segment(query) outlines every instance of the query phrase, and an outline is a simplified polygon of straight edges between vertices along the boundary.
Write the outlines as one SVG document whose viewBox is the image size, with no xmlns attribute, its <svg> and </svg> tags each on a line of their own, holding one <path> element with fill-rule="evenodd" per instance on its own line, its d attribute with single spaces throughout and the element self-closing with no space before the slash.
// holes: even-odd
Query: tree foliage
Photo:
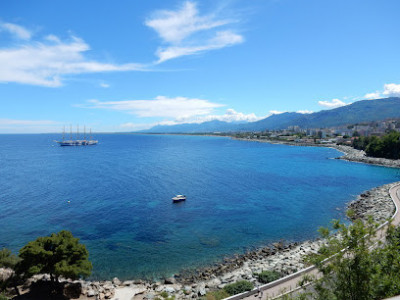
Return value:
<svg viewBox="0 0 400 300">
<path fill-rule="evenodd" d="M 253 283 L 250 282 L 245 280 L 241 280 L 231 284 L 226 285 L 224 288 L 225 291 L 230 295 L 234 295 L 248 291 L 252 290 L 254 287 Z"/>
<path fill-rule="evenodd" d="M 17 256 L 13 254 L 12 254 L 11 250 L 7 249 L 8 248 L 4 248 L 0 250 L 0 268 L 9 268 L 14 269 L 15 265 L 17 264 L 19 260 Z"/>
<path fill-rule="evenodd" d="M 365 150 L 368 156 L 395 159 L 400 159 L 400 132 L 393 131 L 380 138 L 375 136 L 367 137 L 362 136 L 358 138 L 353 140 L 353 148 L 361 150 Z"/>
<path fill-rule="evenodd" d="M 268 283 L 276 280 L 280 278 L 281 276 L 281 274 L 275 271 L 268 270 L 264 271 L 260 272 L 262 273 L 256 274 L 259 282 L 264 283 Z"/>
<path fill-rule="evenodd" d="M 73 279 L 90 275 L 92 267 L 92 265 L 88 259 L 89 255 L 85 245 L 79 243 L 79 239 L 73 237 L 71 232 L 64 230 L 56 234 L 54 233 L 49 236 L 44 237 L 40 237 L 24 246 L 19 252 L 19 256 L 22 260 L 17 266 L 17 271 L 22 274 L 29 277 L 35 274 L 44 273 L 50 274 L 52 281 L 60 276 Z"/>
<path fill-rule="evenodd" d="M 337 232 L 332 236 L 327 228 L 320 229 L 322 236 L 328 239 L 327 245 L 321 248 L 318 254 L 310 257 L 310 261 L 316 264 L 324 276 L 315 285 L 315 292 L 308 299 L 328 299 L 336 300 L 347 299 L 352 300 L 381 299 L 400 294 L 400 230 L 390 225 L 386 234 L 386 240 L 384 243 L 375 239 L 375 232 L 378 225 L 371 220 L 364 223 L 360 220 L 356 220 L 355 222 L 348 226 L 336 220 L 333 223 L 333 227 Z"/>
</svg>

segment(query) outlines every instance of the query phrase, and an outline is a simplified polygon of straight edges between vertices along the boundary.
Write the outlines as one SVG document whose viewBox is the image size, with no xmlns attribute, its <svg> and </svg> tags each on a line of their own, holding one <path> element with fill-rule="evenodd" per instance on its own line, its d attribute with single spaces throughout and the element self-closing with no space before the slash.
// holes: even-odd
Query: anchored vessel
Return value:
<svg viewBox="0 0 400 300">
<path fill-rule="evenodd" d="M 172 198 L 172 200 L 174 203 L 177 202 L 185 201 L 186 200 L 186 196 L 184 195 L 176 195 L 176 196 Z"/>
<path fill-rule="evenodd" d="M 62 140 L 60 141 L 54 141 L 56 142 L 61 146 L 83 146 L 94 145 L 98 144 L 98 140 L 93 140 L 92 137 L 91 128 L 90 130 L 89 139 L 86 138 L 86 127 L 84 127 L 84 137 L 83 139 L 79 139 L 79 126 L 77 126 L 77 130 L 76 139 L 72 139 L 72 125 L 70 128 L 70 139 L 68 140 L 65 139 L 65 125 L 63 131 Z"/>
</svg>

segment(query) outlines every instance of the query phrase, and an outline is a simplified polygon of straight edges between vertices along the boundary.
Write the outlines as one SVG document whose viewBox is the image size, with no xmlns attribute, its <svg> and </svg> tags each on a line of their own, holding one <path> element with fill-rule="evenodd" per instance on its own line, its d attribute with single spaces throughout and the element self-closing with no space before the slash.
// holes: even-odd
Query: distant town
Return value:
<svg viewBox="0 0 400 300">
<path fill-rule="evenodd" d="M 333 143 L 347 145 L 352 145 L 354 140 L 361 136 L 367 137 L 370 136 L 376 136 L 380 137 L 390 132 L 395 131 L 400 132 L 400 119 L 388 119 L 386 120 L 369 122 L 326 128 L 311 128 L 305 129 L 298 126 L 290 126 L 286 129 L 280 130 L 268 130 L 257 132 L 244 132 L 231 134 L 236 138 L 249 139 L 261 139 L 303 144 L 331 144 Z"/>
</svg>

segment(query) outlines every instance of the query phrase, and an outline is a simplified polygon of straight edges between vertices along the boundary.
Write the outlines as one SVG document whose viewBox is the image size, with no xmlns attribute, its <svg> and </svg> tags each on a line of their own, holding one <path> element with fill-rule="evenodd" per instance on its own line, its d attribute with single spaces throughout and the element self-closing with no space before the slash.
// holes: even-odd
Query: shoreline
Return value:
<svg viewBox="0 0 400 300">
<path fill-rule="evenodd" d="M 182 271 L 176 275 L 163 281 L 153 282 L 141 280 L 130 280 L 121 282 L 117 277 L 110 281 L 87 281 L 83 280 L 73 281 L 68 281 L 67 285 L 79 285 L 81 289 L 79 300 L 91 299 L 136 300 L 161 298 L 160 293 L 165 292 L 176 299 L 191 299 L 203 296 L 209 291 L 221 289 L 226 285 L 239 280 L 247 280 L 252 282 L 257 286 L 262 285 L 254 274 L 267 270 L 274 270 L 279 272 L 282 277 L 296 272 L 307 267 L 302 259 L 308 254 L 315 253 L 324 244 L 324 240 L 318 239 L 299 242 L 287 243 L 278 242 L 266 247 L 261 247 L 243 254 L 234 254 L 215 265 L 188 272 Z M 389 195 L 389 188 L 400 183 L 396 182 L 374 188 L 360 194 L 357 198 L 346 205 L 347 209 L 352 208 L 355 212 L 355 217 L 364 219 L 371 214 L 376 222 L 382 223 L 392 216 L 395 207 Z M 400 160 L 396 161 L 385 159 L 366 158 L 364 151 L 356 150 L 349 146 L 344 146 L 328 144 L 320 145 L 301 145 L 294 143 L 278 142 L 272 144 L 282 144 L 296 146 L 305 146 L 328 147 L 335 149 L 345 154 L 338 159 L 340 159 L 389 167 L 400 167 Z M 48 275 L 36 275 L 29 281 L 49 280 Z M 271 143 L 271 141 L 259 140 L 237 139 L 246 141 Z M 29 289 L 21 289 L 24 294 Z"/>
<path fill-rule="evenodd" d="M 365 151 L 356 149 L 350 146 L 345 145 L 329 144 L 317 144 L 299 143 L 293 142 L 279 141 L 262 139 L 250 139 L 230 137 L 234 140 L 244 141 L 251 142 L 255 142 L 285 145 L 292 146 L 315 147 L 319 147 L 332 148 L 337 150 L 343 153 L 344 155 L 337 158 L 336 159 L 346 160 L 347 161 L 363 163 L 373 165 L 389 167 L 400 168 L 400 159 L 396 160 L 384 158 L 370 157 L 366 155 Z"/>
</svg>

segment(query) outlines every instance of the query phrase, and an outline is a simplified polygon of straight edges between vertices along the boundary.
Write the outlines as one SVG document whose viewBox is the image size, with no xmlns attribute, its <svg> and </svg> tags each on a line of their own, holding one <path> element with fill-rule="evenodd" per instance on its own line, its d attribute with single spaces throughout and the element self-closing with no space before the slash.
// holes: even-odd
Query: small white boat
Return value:
<svg viewBox="0 0 400 300">
<path fill-rule="evenodd" d="M 177 202 L 185 201 L 186 200 L 186 196 L 184 195 L 176 195 L 176 196 L 172 198 L 172 200 L 174 203 Z"/>
</svg>

